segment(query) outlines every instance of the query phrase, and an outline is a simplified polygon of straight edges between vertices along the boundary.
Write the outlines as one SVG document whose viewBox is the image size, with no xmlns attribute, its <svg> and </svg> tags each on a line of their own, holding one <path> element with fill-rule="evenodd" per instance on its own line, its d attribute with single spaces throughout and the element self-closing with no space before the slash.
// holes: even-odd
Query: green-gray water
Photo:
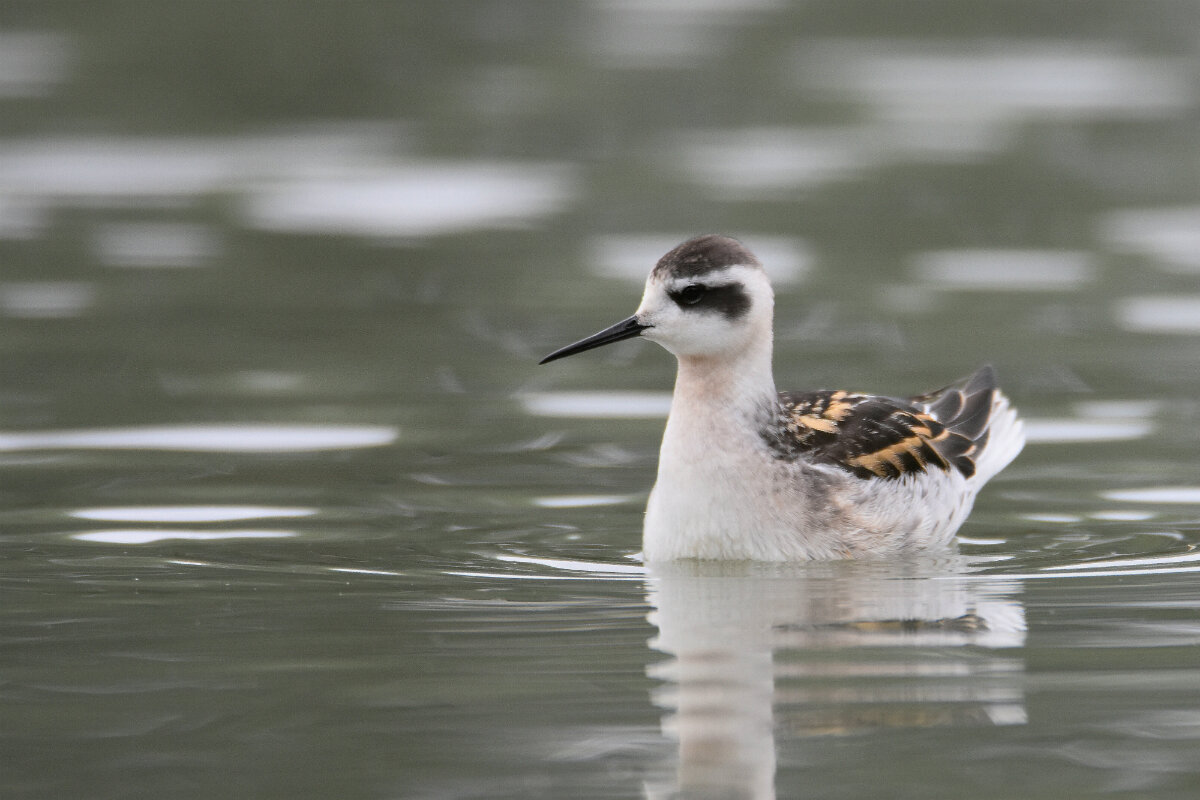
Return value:
<svg viewBox="0 0 1200 800">
<path fill-rule="evenodd" d="M 1188 798 L 1200 789 L 1200 199 L 1200 8 L 1194 2 L 662 2 L 50 3 L 5 1 L 0 16 L 0 797 L 560 798 L 591 797 Z M 903 562 L 766 567 L 689 566 L 647 575 L 635 556 L 674 364 L 652 344 L 633 342 L 539 368 L 539 356 L 632 313 L 652 261 L 683 237 L 713 230 L 743 237 L 776 276 L 778 385 L 907 393 L 933 388 L 990 361 L 1027 421 L 1031 444 L 979 499 L 958 554 Z"/>
</svg>

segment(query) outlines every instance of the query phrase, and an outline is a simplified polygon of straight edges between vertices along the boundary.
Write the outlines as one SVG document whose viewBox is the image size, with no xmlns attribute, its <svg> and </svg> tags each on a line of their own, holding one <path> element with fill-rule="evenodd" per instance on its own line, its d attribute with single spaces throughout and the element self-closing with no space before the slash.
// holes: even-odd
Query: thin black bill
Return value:
<svg viewBox="0 0 1200 800">
<path fill-rule="evenodd" d="M 605 345 L 637 336 L 644 330 L 649 327 L 638 322 L 634 315 L 625 320 L 577 342 L 556 350 L 541 360 L 538 364 L 543 364 Z"/>
</svg>

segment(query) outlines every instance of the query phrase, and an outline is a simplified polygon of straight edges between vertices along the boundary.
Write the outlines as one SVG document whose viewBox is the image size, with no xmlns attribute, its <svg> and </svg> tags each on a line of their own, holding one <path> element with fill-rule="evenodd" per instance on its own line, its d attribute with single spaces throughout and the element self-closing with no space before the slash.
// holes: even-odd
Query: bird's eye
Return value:
<svg viewBox="0 0 1200 800">
<path fill-rule="evenodd" d="M 678 292 L 678 299 L 682 304 L 693 305 L 699 302 L 704 296 L 706 292 L 706 287 L 698 284 L 690 284 Z"/>
</svg>

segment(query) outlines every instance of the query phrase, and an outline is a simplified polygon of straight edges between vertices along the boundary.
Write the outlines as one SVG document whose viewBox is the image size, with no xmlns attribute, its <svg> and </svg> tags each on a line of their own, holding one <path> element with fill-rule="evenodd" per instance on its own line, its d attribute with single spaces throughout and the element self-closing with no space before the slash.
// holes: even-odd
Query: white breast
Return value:
<svg viewBox="0 0 1200 800">
<path fill-rule="evenodd" d="M 820 497 L 806 489 L 815 481 L 823 483 L 827 480 L 811 468 L 773 458 L 753 423 L 730 413 L 707 413 L 702 409 L 690 408 L 687 413 L 671 413 L 663 439 L 657 481 L 648 502 L 644 531 L 644 556 L 649 562 L 682 558 L 781 561 L 839 557 L 838 542 L 828 525 L 833 521 L 829 510 L 812 502 Z M 829 476 L 840 484 L 842 476 Z"/>
</svg>

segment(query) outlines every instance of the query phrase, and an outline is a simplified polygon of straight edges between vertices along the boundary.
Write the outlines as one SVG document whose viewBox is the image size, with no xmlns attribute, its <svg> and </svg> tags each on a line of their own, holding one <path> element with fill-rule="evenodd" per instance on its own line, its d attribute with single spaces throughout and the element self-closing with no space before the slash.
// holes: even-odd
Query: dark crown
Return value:
<svg viewBox="0 0 1200 800">
<path fill-rule="evenodd" d="M 662 257 L 652 272 L 657 278 L 680 277 L 695 278 L 716 270 L 738 265 L 762 268 L 757 259 L 742 243 L 730 237 L 714 234 L 708 234 L 691 239 L 679 245 Z"/>
</svg>

